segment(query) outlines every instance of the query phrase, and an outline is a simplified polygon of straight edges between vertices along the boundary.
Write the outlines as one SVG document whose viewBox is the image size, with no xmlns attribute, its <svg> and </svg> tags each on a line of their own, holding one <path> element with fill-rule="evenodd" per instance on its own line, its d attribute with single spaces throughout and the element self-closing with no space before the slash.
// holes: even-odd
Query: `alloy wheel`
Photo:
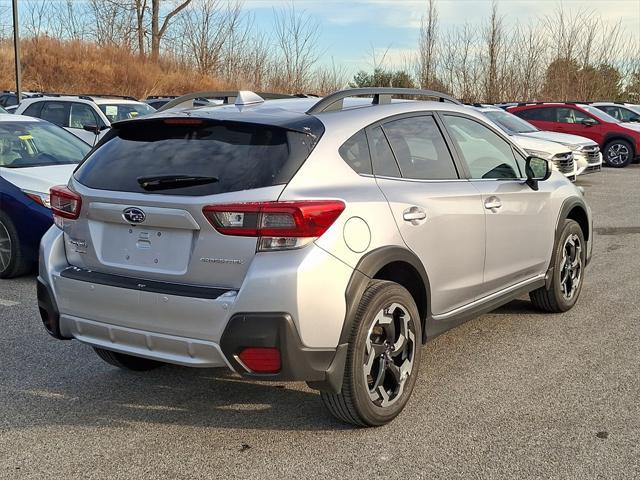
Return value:
<svg viewBox="0 0 640 480">
<path fill-rule="evenodd" d="M 11 239 L 8 231 L 5 225 L 0 221 L 0 272 L 5 271 L 9 266 L 11 259 Z"/>
<path fill-rule="evenodd" d="M 379 407 L 386 407 L 396 402 L 402 395 L 406 382 L 412 373 L 416 351 L 415 325 L 406 308 L 396 302 L 378 312 L 368 332 L 365 348 L 364 378 L 369 392 L 369 397 L 373 404 Z"/>
<path fill-rule="evenodd" d="M 628 159 L 630 154 L 628 147 L 626 145 L 619 143 L 613 143 L 607 150 L 607 160 L 609 164 L 616 165 L 621 165 L 625 163 Z"/>
<path fill-rule="evenodd" d="M 580 239 L 577 234 L 570 234 L 564 242 L 563 254 L 559 269 L 560 273 L 560 285 L 563 296 L 567 300 L 571 300 L 574 296 L 580 284 L 582 271 L 582 247 Z"/>
</svg>

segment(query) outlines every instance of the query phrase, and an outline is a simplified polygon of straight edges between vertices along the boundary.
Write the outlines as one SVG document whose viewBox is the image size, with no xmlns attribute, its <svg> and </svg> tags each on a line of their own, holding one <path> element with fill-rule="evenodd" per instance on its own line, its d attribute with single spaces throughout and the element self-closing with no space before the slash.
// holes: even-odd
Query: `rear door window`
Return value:
<svg viewBox="0 0 640 480">
<path fill-rule="evenodd" d="M 513 112 L 516 115 L 524 119 L 528 120 L 541 121 L 556 122 L 556 115 L 553 108 L 547 108 L 536 108 Z"/>
<path fill-rule="evenodd" d="M 69 115 L 69 107 L 68 103 L 58 102 L 44 102 L 40 118 L 41 118 L 54 124 L 64 127 L 68 127 L 69 125 L 68 121 Z"/>
<path fill-rule="evenodd" d="M 390 121 L 383 125 L 383 129 L 388 139 L 400 169 L 403 178 L 432 180 L 451 179 L 457 179 L 458 177 L 453 160 L 442 135 L 433 117 L 429 116 L 419 116 Z"/>
<path fill-rule="evenodd" d="M 91 188 L 118 191 L 200 196 L 252 189 L 288 183 L 310 153 L 317 140 L 312 135 L 279 127 L 245 123 L 208 121 L 197 125 L 168 125 L 161 121 L 137 121 L 112 132 L 114 136 L 91 154 L 75 173 L 75 178 L 81 183 Z M 215 180 L 203 185 L 195 185 L 150 192 L 142 187 L 138 179 L 154 177 L 172 177 L 177 175 L 214 178 Z"/>
<path fill-rule="evenodd" d="M 378 176 L 395 177 L 401 177 L 400 169 L 396 161 L 388 141 L 381 127 L 378 126 L 372 129 L 368 135 L 373 163 L 374 174 Z"/>
</svg>

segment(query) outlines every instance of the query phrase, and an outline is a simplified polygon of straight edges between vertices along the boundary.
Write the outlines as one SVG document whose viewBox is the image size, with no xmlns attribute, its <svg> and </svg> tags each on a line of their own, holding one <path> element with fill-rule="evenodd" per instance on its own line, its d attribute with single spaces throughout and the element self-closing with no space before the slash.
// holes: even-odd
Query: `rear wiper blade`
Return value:
<svg viewBox="0 0 640 480">
<path fill-rule="evenodd" d="M 143 177 L 138 177 L 137 181 L 143 189 L 150 191 L 170 189 L 180 188 L 215 183 L 219 181 L 218 177 L 208 176 L 173 175 L 161 175 L 163 176 Z"/>
</svg>

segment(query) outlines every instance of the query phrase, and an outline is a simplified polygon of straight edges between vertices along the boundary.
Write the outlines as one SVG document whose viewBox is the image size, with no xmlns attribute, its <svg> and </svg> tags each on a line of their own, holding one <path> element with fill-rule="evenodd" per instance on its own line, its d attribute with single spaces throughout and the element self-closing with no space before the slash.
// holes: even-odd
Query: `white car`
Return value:
<svg viewBox="0 0 640 480">
<path fill-rule="evenodd" d="M 483 114 L 505 133 L 511 137 L 513 141 L 530 155 L 546 159 L 551 163 L 553 170 L 558 171 L 563 174 L 571 181 L 575 181 L 578 172 L 574 153 L 568 147 L 557 142 L 522 134 L 521 131 L 526 130 L 523 125 L 518 128 L 511 123 L 525 124 L 529 129 L 529 125 L 526 122 L 499 108 L 490 106 L 474 106 L 473 108 Z M 508 124 L 503 117 L 507 117 Z M 531 130 L 536 127 L 530 126 Z"/>
<path fill-rule="evenodd" d="M 44 95 L 36 98 L 25 99 L 18 107 L 15 113 L 43 119 L 63 127 L 90 145 L 94 144 L 103 137 L 113 122 L 138 117 L 152 113 L 156 110 L 145 103 L 137 101 L 131 97 L 119 97 L 111 96 L 105 97 L 82 95 L 74 96 Z"/>
<path fill-rule="evenodd" d="M 483 106 L 477 108 L 504 131 L 513 136 L 519 137 L 515 140 L 520 143 L 522 139 L 537 139 L 557 143 L 569 148 L 572 152 L 576 163 L 576 176 L 581 174 L 599 172 L 602 167 L 602 156 L 598 144 L 592 140 L 580 136 L 548 131 L 543 131 L 519 117 L 500 108 L 492 106 Z"/>
</svg>

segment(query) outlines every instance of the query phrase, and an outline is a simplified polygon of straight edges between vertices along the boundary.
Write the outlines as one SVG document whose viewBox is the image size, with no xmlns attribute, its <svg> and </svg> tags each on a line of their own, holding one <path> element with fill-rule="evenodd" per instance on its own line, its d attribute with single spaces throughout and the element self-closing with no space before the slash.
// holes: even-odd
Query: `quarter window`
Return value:
<svg viewBox="0 0 640 480">
<path fill-rule="evenodd" d="M 449 179 L 457 179 L 458 177 L 453 160 L 433 116 L 418 116 L 391 121 L 383 125 L 383 129 L 388 139 L 400 169 L 403 178 L 432 180 Z"/>
<path fill-rule="evenodd" d="M 458 148 L 463 159 L 468 167 L 472 179 L 495 179 L 520 178 L 520 171 L 510 144 L 490 129 L 478 122 L 464 117 L 445 115 L 444 119 L 446 126 Z"/>
<path fill-rule="evenodd" d="M 364 130 L 360 130 L 343 144 L 339 149 L 339 153 L 348 165 L 355 171 L 360 174 L 371 174 L 372 170 L 371 159 L 366 135 Z"/>
<path fill-rule="evenodd" d="M 41 112 L 43 105 L 44 102 L 36 102 L 27 107 L 23 113 L 23 115 L 35 117 L 39 118 L 41 116 Z"/>
</svg>

